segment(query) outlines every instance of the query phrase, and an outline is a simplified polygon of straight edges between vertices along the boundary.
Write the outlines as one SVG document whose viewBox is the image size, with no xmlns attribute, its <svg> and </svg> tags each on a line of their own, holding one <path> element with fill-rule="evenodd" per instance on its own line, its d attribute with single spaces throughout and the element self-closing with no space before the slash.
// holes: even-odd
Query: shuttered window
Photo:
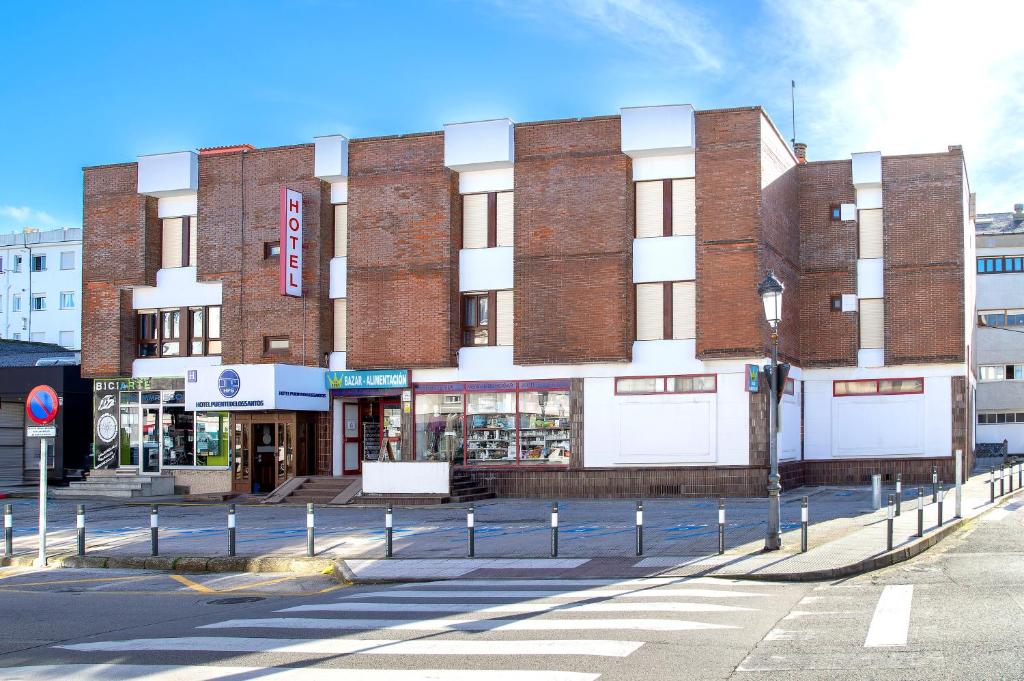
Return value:
<svg viewBox="0 0 1024 681">
<path fill-rule="evenodd" d="M 469 249 L 476 248 L 486 248 L 488 244 L 488 194 L 470 194 L 463 196 L 463 248 Z"/>
<path fill-rule="evenodd" d="M 514 196 L 513 192 L 497 192 L 496 215 L 496 246 L 512 247 L 514 244 Z"/>
<path fill-rule="evenodd" d="M 695 298 L 695 281 L 684 281 L 672 283 L 672 333 L 674 339 L 689 339 L 696 337 L 695 326 L 696 305 Z"/>
<path fill-rule="evenodd" d="M 335 206 L 334 211 L 334 257 L 347 257 L 347 204 L 340 204 Z"/>
<path fill-rule="evenodd" d="M 663 237 L 664 220 L 663 181 L 636 182 L 636 238 Z"/>
<path fill-rule="evenodd" d="M 860 210 L 858 218 L 859 226 L 859 257 L 863 259 L 883 257 L 883 232 L 882 209 L 872 209 L 870 210 Z"/>
<path fill-rule="evenodd" d="M 502 346 L 509 346 L 513 345 L 513 337 L 514 333 L 513 320 L 513 303 L 514 299 L 512 290 L 502 290 L 496 292 L 496 329 L 497 345 Z"/>
<path fill-rule="evenodd" d="M 197 216 L 193 216 L 188 219 L 189 227 L 189 261 L 183 265 L 197 267 L 197 261 L 198 247 L 197 248 L 198 223 Z"/>
<path fill-rule="evenodd" d="M 884 299 L 863 299 L 859 301 L 860 315 L 860 347 L 864 349 L 881 349 L 884 345 Z"/>
<path fill-rule="evenodd" d="M 676 236 L 683 235 L 694 235 L 696 218 L 695 197 L 695 179 L 679 179 L 672 181 L 672 235 Z"/>
<path fill-rule="evenodd" d="M 334 340 L 333 347 L 335 352 L 342 352 L 346 351 L 347 345 L 346 341 L 347 325 L 347 299 L 334 299 Z"/>
<path fill-rule="evenodd" d="M 659 340 L 664 338 L 664 283 L 651 283 L 637 284 L 636 291 L 637 340 Z"/>
<path fill-rule="evenodd" d="M 178 268 L 183 266 L 182 259 L 183 255 L 182 248 L 182 235 L 183 221 L 182 218 L 166 218 L 162 220 L 162 239 L 161 268 Z"/>
</svg>

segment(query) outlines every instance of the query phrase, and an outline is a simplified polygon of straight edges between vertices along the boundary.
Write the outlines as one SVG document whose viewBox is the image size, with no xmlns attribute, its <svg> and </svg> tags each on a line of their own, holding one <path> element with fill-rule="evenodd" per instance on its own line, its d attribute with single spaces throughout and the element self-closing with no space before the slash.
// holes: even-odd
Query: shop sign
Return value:
<svg viewBox="0 0 1024 681">
<path fill-rule="evenodd" d="M 271 410 L 325 411 L 328 407 L 328 395 L 323 386 L 323 369 L 282 364 L 260 364 L 200 367 L 186 370 L 185 407 L 187 411 L 238 411 Z"/>
<path fill-rule="evenodd" d="M 281 191 L 280 228 L 280 294 L 295 297 L 302 297 L 302 193 L 282 187 Z"/>
<path fill-rule="evenodd" d="M 141 378 L 118 378 L 98 379 L 94 381 L 94 393 L 98 394 L 112 391 L 116 392 L 121 391 L 173 390 L 182 390 L 185 382 L 179 377 L 143 377 Z"/>
<path fill-rule="evenodd" d="M 101 379 L 94 382 L 94 460 L 93 467 L 97 469 L 112 469 L 118 467 L 119 459 L 119 411 L 118 407 L 120 387 L 133 379 Z"/>
<path fill-rule="evenodd" d="M 753 364 L 745 364 L 745 388 L 747 392 L 757 393 L 760 389 L 760 366 Z"/>
<path fill-rule="evenodd" d="M 328 390 L 355 390 L 376 389 L 409 388 L 409 370 L 373 370 L 351 371 L 326 371 L 326 386 Z"/>
</svg>

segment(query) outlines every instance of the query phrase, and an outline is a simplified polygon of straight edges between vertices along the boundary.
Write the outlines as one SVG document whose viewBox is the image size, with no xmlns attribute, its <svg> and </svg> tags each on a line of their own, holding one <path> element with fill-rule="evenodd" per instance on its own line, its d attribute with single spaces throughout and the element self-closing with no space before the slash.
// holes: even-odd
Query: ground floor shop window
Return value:
<svg viewBox="0 0 1024 681">
<path fill-rule="evenodd" d="M 156 472 L 162 467 L 225 467 L 229 464 L 228 425 L 228 414 L 224 412 L 187 412 L 184 406 L 184 392 L 180 390 L 126 391 L 119 393 L 120 445 L 119 464 L 126 467 L 139 466 L 145 472 Z"/>
<path fill-rule="evenodd" d="M 422 394 L 415 397 L 416 452 L 415 459 L 421 461 L 448 461 L 461 462 L 463 455 L 463 420 L 464 406 L 462 394 Z"/>
</svg>

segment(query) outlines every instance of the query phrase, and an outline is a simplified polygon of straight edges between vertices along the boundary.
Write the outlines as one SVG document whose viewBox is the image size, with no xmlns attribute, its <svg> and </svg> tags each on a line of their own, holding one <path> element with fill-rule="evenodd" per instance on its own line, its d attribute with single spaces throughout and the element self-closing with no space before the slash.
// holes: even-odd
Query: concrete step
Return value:
<svg viewBox="0 0 1024 681">
<path fill-rule="evenodd" d="M 68 488 L 52 488 L 49 495 L 55 498 L 66 498 L 71 499 L 96 497 L 119 498 L 140 498 L 142 495 L 133 490 L 117 490 L 95 491 L 84 489 L 80 489 L 76 490 Z"/>
<path fill-rule="evenodd" d="M 108 483 L 92 482 L 82 482 L 69 484 L 68 489 L 85 491 L 86 490 L 94 491 L 111 490 L 141 490 L 151 486 L 147 484 L 124 481 L 126 482 L 112 482 Z"/>
</svg>

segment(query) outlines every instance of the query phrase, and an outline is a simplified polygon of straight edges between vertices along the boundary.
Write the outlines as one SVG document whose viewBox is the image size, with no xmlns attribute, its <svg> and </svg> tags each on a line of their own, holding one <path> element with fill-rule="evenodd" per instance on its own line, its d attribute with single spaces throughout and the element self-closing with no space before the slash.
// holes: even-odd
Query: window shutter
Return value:
<svg viewBox="0 0 1024 681">
<path fill-rule="evenodd" d="M 861 340 L 860 347 L 864 349 L 879 349 L 884 347 L 884 299 L 863 299 L 859 301 L 860 313 L 860 334 Z"/>
<path fill-rule="evenodd" d="M 198 248 L 197 244 L 198 228 L 198 223 L 197 216 L 191 216 L 189 220 L 189 257 L 188 264 L 193 267 L 197 267 L 198 263 L 197 260 Z"/>
<path fill-rule="evenodd" d="M 695 289 L 695 282 L 691 281 L 673 282 L 672 298 L 673 308 L 673 326 L 672 333 L 674 339 L 688 339 L 695 338 L 695 320 L 696 312 Z"/>
<path fill-rule="evenodd" d="M 664 284 L 660 283 L 653 283 L 637 284 L 636 293 L 637 340 L 659 340 L 664 338 Z"/>
<path fill-rule="evenodd" d="M 182 218 L 167 218 L 162 221 L 162 247 L 161 268 L 177 268 L 182 266 Z"/>
<path fill-rule="evenodd" d="M 663 181 L 636 182 L 636 238 L 658 237 L 663 236 Z"/>
<path fill-rule="evenodd" d="M 498 192 L 497 197 L 497 247 L 506 246 L 510 247 L 514 245 L 514 192 Z"/>
<path fill-rule="evenodd" d="M 347 257 L 347 204 L 340 204 L 335 206 L 334 211 L 334 257 Z"/>
<path fill-rule="evenodd" d="M 514 306 L 513 290 L 501 290 L 496 292 L 496 344 L 502 346 L 513 346 L 514 328 L 513 324 L 514 314 L 513 310 Z"/>
<path fill-rule="evenodd" d="M 859 257 L 863 259 L 883 257 L 883 240 L 882 209 L 872 209 L 870 210 L 860 210 L 858 218 L 859 226 Z"/>
<path fill-rule="evenodd" d="M 672 232 L 674 236 L 695 234 L 696 211 L 695 204 L 695 179 L 673 180 L 672 195 Z"/>
<path fill-rule="evenodd" d="M 470 194 L 463 196 L 463 248 L 469 249 L 474 248 L 486 248 L 488 244 L 487 194 Z"/>
<path fill-rule="evenodd" d="M 343 298 L 334 300 L 334 340 L 333 347 L 335 352 L 345 352 L 347 347 L 346 341 L 347 323 L 347 300 Z"/>
</svg>

